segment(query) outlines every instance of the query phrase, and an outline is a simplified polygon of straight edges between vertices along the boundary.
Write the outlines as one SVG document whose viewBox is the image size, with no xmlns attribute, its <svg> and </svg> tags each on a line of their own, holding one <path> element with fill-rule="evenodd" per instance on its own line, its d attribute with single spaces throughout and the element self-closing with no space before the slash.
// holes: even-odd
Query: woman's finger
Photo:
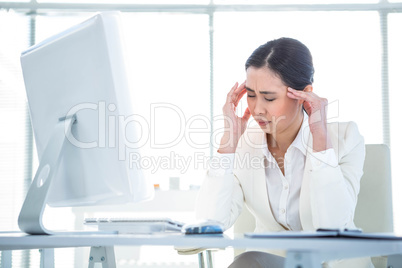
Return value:
<svg viewBox="0 0 402 268">
<path fill-rule="evenodd" d="M 289 89 L 288 88 L 287 96 L 290 98 L 297 100 L 305 100 L 305 99 L 298 95 L 296 95 L 296 93 L 292 91 Z"/>
<path fill-rule="evenodd" d="M 246 88 L 242 88 L 244 89 L 238 94 L 240 95 L 237 95 L 237 97 L 234 103 L 236 107 L 237 107 L 237 106 L 241 99 L 246 93 L 247 92 Z"/>
<path fill-rule="evenodd" d="M 312 110 L 312 106 L 311 103 L 310 103 L 306 101 L 304 103 L 303 101 L 303 106 L 306 111 L 308 115 L 310 115 Z"/>
<path fill-rule="evenodd" d="M 236 82 L 234 86 L 232 88 L 227 95 L 227 102 L 231 102 L 232 98 L 232 96 L 234 92 L 237 88 L 238 84 L 238 82 Z"/>
<path fill-rule="evenodd" d="M 300 99 L 311 102 L 318 99 L 320 98 L 314 93 L 312 92 L 307 92 L 299 90 L 295 90 L 289 87 L 288 88 L 288 93 L 291 93 L 287 95 L 295 99 Z"/>
<path fill-rule="evenodd" d="M 288 97 L 294 99 L 298 100 L 301 99 L 303 98 L 301 98 L 298 96 L 297 96 L 291 92 L 289 91 L 288 90 L 287 95 Z"/>
<path fill-rule="evenodd" d="M 240 94 L 244 91 L 245 87 L 245 82 L 243 83 L 238 87 L 237 87 L 231 95 L 231 98 L 230 102 L 235 103 L 235 106 L 237 106 L 237 101 L 239 98 L 238 99 L 239 94 Z"/>
<path fill-rule="evenodd" d="M 246 121 L 248 121 L 251 116 L 251 113 L 248 107 L 247 107 L 243 115 L 242 119 Z"/>
<path fill-rule="evenodd" d="M 246 82 L 245 81 L 241 84 L 240 85 L 234 92 L 235 95 L 236 93 L 236 95 L 241 93 L 245 88 L 245 84 Z"/>
</svg>

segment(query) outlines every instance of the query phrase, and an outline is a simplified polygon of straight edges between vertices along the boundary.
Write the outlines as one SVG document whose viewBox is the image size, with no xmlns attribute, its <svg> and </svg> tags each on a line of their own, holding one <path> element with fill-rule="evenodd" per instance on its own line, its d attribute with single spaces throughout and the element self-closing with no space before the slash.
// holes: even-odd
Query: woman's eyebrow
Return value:
<svg viewBox="0 0 402 268">
<path fill-rule="evenodd" d="M 260 94 L 276 94 L 276 92 L 268 91 L 259 91 Z M 247 91 L 254 92 L 255 92 L 255 91 L 247 87 L 245 87 Z"/>
<path fill-rule="evenodd" d="M 259 91 L 260 94 L 275 94 L 278 92 L 266 91 Z"/>
</svg>

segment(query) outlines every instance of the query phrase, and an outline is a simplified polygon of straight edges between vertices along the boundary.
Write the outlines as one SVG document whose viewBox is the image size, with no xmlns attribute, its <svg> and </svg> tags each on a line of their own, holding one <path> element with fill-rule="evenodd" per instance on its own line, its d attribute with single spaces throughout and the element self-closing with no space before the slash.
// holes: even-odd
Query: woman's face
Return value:
<svg viewBox="0 0 402 268">
<path fill-rule="evenodd" d="M 287 97 L 288 87 L 283 82 L 280 77 L 268 68 L 261 68 L 249 67 L 247 70 L 246 88 L 247 92 L 247 99 L 248 107 L 252 115 L 265 133 L 271 134 L 277 136 L 284 132 L 291 127 L 300 127 L 300 116 L 302 115 L 301 102 Z"/>
</svg>

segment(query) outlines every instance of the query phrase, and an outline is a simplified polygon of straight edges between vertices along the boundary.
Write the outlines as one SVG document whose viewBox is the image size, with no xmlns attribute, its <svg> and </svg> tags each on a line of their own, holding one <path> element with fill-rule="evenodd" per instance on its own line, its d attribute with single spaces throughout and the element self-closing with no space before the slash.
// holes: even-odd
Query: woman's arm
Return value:
<svg viewBox="0 0 402 268">
<path fill-rule="evenodd" d="M 327 113 L 328 101 L 312 92 L 312 86 L 308 85 L 303 91 L 288 88 L 288 97 L 297 100 L 303 101 L 303 106 L 309 117 L 309 125 L 313 140 L 309 158 L 310 162 L 305 164 L 312 168 L 308 171 L 310 176 L 310 193 L 313 222 L 314 228 L 338 228 L 353 227 L 353 220 L 360 184 L 365 155 L 365 147 L 363 138 L 359 133 L 356 124 L 352 123 L 347 124 L 345 129 L 339 129 L 338 132 L 330 133 L 327 122 Z M 338 159 L 333 148 L 333 143 L 338 143 L 338 148 L 343 150 L 341 159 Z M 344 136 L 339 136 L 342 132 Z M 331 141 L 331 137 L 336 138 Z"/>
<path fill-rule="evenodd" d="M 229 92 L 225 103 L 223 107 L 223 114 L 225 118 L 224 133 L 221 140 L 220 146 L 218 150 L 218 156 L 214 156 L 212 163 L 215 167 L 211 165 L 210 169 L 201 187 L 197 201 L 196 210 L 196 217 L 199 219 L 212 219 L 217 220 L 223 223 L 226 229 L 231 227 L 240 213 L 244 202 L 244 196 L 239 181 L 233 173 L 233 164 L 235 159 L 235 153 L 238 143 L 246 128 L 247 122 L 251 115 L 247 107 L 243 117 L 236 116 L 236 109 L 239 102 L 246 92 L 245 86 L 245 82 L 239 86 L 237 82 Z"/>
<path fill-rule="evenodd" d="M 243 193 L 239 182 L 233 172 L 229 172 L 228 174 L 213 174 L 210 169 L 202 185 L 197 199 L 196 208 L 196 219 L 212 219 L 217 220 L 223 223 L 225 230 L 230 228 L 234 223 L 241 212 L 244 201 Z"/>
</svg>

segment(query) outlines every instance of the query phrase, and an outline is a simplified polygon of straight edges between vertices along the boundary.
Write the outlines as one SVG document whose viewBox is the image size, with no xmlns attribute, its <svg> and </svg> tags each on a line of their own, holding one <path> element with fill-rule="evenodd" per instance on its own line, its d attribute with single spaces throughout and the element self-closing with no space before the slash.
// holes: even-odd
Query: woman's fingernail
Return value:
<svg viewBox="0 0 402 268">
<path fill-rule="evenodd" d="M 290 87 L 288 87 L 288 90 L 293 91 L 294 91 L 294 89 Z"/>
</svg>

